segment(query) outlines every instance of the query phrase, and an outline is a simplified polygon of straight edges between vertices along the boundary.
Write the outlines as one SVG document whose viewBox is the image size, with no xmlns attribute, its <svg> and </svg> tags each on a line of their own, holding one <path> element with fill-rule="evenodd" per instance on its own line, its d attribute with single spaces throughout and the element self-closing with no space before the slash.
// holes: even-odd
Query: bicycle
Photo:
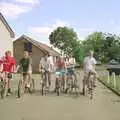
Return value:
<svg viewBox="0 0 120 120">
<path fill-rule="evenodd" d="M 61 91 L 61 85 L 62 73 L 60 72 L 56 72 L 56 77 L 55 86 L 55 90 L 57 94 L 57 96 L 59 96 Z"/>
<path fill-rule="evenodd" d="M 0 94 L 2 99 L 6 97 L 7 96 L 7 92 L 8 78 L 8 73 L 7 72 L 3 72 L 2 74 L 1 72 L 0 81 Z"/>
<path fill-rule="evenodd" d="M 34 88 L 35 86 L 34 87 L 35 83 L 34 85 L 34 79 L 30 77 L 32 76 L 29 75 L 29 73 L 23 73 L 21 78 L 23 78 L 19 80 L 18 87 L 18 97 L 19 99 L 22 95 L 23 96 L 24 93 L 28 91 L 29 93 L 33 93 Z M 23 76 L 25 75 L 27 75 L 25 76 L 30 78 L 26 78 L 24 81 Z"/>
<path fill-rule="evenodd" d="M 86 77 L 86 81 L 84 78 L 83 82 L 84 86 L 83 87 L 83 95 L 87 94 L 86 93 L 86 89 L 85 85 L 86 83 L 88 90 L 89 95 L 90 93 L 90 99 L 93 99 L 93 93 L 94 85 L 95 73 L 91 71 L 87 74 L 89 75 Z"/>
<path fill-rule="evenodd" d="M 42 69 L 41 72 L 41 83 L 40 81 L 41 87 L 41 91 L 43 97 L 44 93 L 46 95 L 45 89 L 46 87 L 46 78 L 45 74 L 46 74 L 44 69 Z"/>
<path fill-rule="evenodd" d="M 3 79 L 4 78 L 0 78 L 0 93 L 2 100 L 4 98 L 5 86 Z"/>
<path fill-rule="evenodd" d="M 74 71 L 69 68 L 67 74 L 67 84 L 66 93 L 69 93 L 67 92 L 72 93 L 73 89 L 75 89 L 75 93 L 78 94 L 79 88 L 78 84 L 77 83 L 77 79 L 76 79 Z M 79 73 L 78 72 L 78 74 L 79 74 Z M 77 92 L 77 90 L 78 90 L 78 91 Z"/>
</svg>

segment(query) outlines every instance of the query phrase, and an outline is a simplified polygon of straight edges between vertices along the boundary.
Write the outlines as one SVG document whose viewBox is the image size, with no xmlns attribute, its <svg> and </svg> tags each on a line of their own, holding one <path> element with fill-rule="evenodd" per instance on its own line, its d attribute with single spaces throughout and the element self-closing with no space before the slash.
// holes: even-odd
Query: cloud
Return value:
<svg viewBox="0 0 120 120">
<path fill-rule="evenodd" d="M 50 33 L 51 32 L 55 29 L 60 26 L 62 27 L 65 26 L 69 26 L 69 24 L 67 22 L 59 20 L 56 20 L 54 24 L 49 27 L 47 26 L 42 26 L 36 27 L 38 26 L 29 27 L 28 30 L 29 33 L 38 34 L 46 34 L 48 36 Z"/>
<path fill-rule="evenodd" d="M 27 13 L 35 7 L 35 6 L 32 5 L 36 5 L 41 1 L 37 0 L 15 0 L 17 1 L 13 0 L 9 0 L 9 2 L 0 2 L 0 10 L 3 15 L 11 19 L 15 19 L 19 17 L 21 15 L 25 13 Z M 21 3 L 23 4 L 20 4 Z"/>
<path fill-rule="evenodd" d="M 20 16 L 21 14 L 26 13 L 31 10 L 31 7 L 27 6 L 21 5 L 10 3 L 2 2 L 4 3 L 0 3 L 0 10 L 3 14 L 3 15 L 12 19 L 14 19 Z"/>
<path fill-rule="evenodd" d="M 18 3 L 27 4 L 36 5 L 34 4 L 39 4 L 40 2 L 40 0 L 12 0 Z"/>
</svg>

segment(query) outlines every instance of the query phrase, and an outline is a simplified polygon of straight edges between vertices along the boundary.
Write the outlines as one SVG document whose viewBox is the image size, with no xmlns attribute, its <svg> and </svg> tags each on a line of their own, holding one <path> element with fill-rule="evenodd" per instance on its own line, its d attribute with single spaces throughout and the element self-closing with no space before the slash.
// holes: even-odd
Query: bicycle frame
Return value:
<svg viewBox="0 0 120 120">
<path fill-rule="evenodd" d="M 95 76 L 94 78 L 95 75 L 96 74 L 90 71 L 88 74 L 88 78 L 87 76 L 85 80 L 84 78 L 83 84 L 84 84 L 83 90 L 84 96 L 86 91 L 85 88 L 86 84 L 88 89 L 90 95 L 90 99 L 94 98 L 93 97 L 93 90 L 94 86 L 93 88 L 94 82 L 94 80 Z"/>
</svg>

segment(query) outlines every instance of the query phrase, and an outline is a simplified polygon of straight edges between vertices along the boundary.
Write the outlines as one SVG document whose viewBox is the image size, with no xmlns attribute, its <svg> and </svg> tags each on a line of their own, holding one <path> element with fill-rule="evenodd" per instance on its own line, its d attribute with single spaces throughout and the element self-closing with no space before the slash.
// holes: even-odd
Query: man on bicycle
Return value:
<svg viewBox="0 0 120 120">
<path fill-rule="evenodd" d="M 1 59 L 1 64 L 2 70 L 1 70 L 3 74 L 4 72 L 5 78 L 8 80 L 5 81 L 7 86 L 8 92 L 7 90 L 7 95 L 10 95 L 11 93 L 11 84 L 12 74 L 15 70 L 16 66 L 16 62 L 14 57 L 12 56 L 11 51 L 9 51 L 9 50 L 5 52 L 5 57 L 4 55 Z"/>
<path fill-rule="evenodd" d="M 94 57 L 93 56 L 94 52 L 90 50 L 88 56 L 84 58 L 83 66 L 84 72 L 83 85 L 83 93 L 85 89 L 85 85 L 87 84 L 88 86 L 88 81 L 89 83 L 88 79 L 89 81 L 89 73 L 92 72 L 93 73 L 95 77 L 93 78 L 96 78 L 96 73 L 95 69 L 96 61 Z"/>
<path fill-rule="evenodd" d="M 48 88 L 49 88 L 51 84 L 50 77 L 49 68 L 48 55 L 46 55 L 42 57 L 40 61 L 39 67 L 39 71 L 43 77 L 45 74 L 45 87 L 47 87 L 47 81 L 49 85 Z"/>
<path fill-rule="evenodd" d="M 20 61 L 18 66 L 17 67 L 17 72 L 20 67 L 22 68 L 23 78 L 23 87 L 25 88 L 27 84 L 28 89 L 29 87 L 30 89 L 30 81 L 32 73 L 32 60 L 29 56 L 29 55 L 28 51 L 24 51 L 24 56 Z"/>
<path fill-rule="evenodd" d="M 58 79 L 58 76 L 62 76 L 62 80 L 61 81 L 63 84 L 62 83 L 63 87 L 62 85 L 64 91 L 65 85 L 65 77 L 67 69 L 66 64 L 63 58 L 64 57 L 58 57 L 56 61 L 56 79 Z"/>
<path fill-rule="evenodd" d="M 75 70 L 76 61 L 74 57 L 71 55 L 69 59 L 69 63 L 68 72 L 71 71 L 69 72 L 75 76 L 75 80 L 76 79 L 76 75 Z"/>
</svg>

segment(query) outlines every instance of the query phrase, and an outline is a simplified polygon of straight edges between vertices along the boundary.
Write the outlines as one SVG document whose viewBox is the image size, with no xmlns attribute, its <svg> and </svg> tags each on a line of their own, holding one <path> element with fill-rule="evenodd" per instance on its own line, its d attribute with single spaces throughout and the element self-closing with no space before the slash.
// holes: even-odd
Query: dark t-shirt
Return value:
<svg viewBox="0 0 120 120">
<path fill-rule="evenodd" d="M 30 58 L 23 58 L 21 59 L 19 64 L 21 65 L 23 72 L 28 72 L 29 68 L 29 65 L 32 65 L 32 59 Z"/>
</svg>

